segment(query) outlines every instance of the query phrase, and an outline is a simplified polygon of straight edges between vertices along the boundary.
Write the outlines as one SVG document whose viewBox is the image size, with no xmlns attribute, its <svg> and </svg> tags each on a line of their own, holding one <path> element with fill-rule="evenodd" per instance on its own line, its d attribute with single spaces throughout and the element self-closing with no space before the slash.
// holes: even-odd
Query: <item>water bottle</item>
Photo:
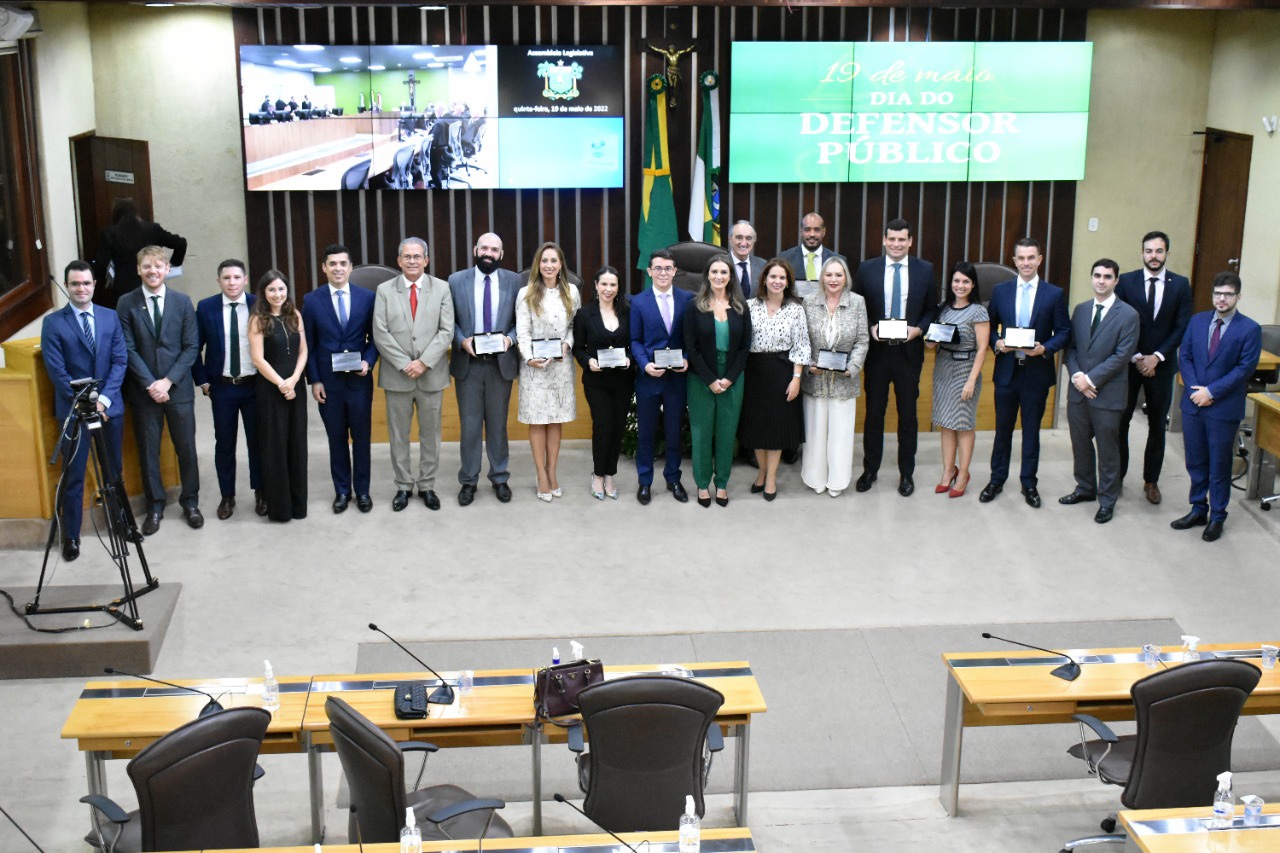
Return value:
<svg viewBox="0 0 1280 853">
<path fill-rule="evenodd" d="M 417 826 L 412 808 L 406 808 L 406 823 L 400 833 L 400 853 L 422 853 L 421 829 Z"/>
<path fill-rule="evenodd" d="M 1201 660 L 1198 650 L 1198 644 L 1201 638 L 1190 635 L 1182 635 L 1182 639 L 1184 644 L 1183 655 L 1183 662 L 1187 663 Z"/>
<path fill-rule="evenodd" d="M 265 671 L 263 683 L 263 694 L 262 699 L 263 707 L 267 710 L 273 712 L 279 708 L 279 685 L 273 674 L 273 670 L 270 661 L 264 661 Z"/>
<path fill-rule="evenodd" d="M 1232 788 L 1231 778 L 1233 774 L 1229 771 L 1225 771 L 1217 777 L 1219 785 L 1214 797 L 1213 812 L 1211 823 L 1212 828 L 1228 828 L 1232 826 L 1234 811 L 1235 798 Z"/>
<path fill-rule="evenodd" d="M 679 853 L 700 853 L 700 819 L 697 815 L 693 795 L 686 795 L 686 811 L 680 818 L 679 824 L 678 847 Z"/>
<path fill-rule="evenodd" d="M 460 672 L 459 681 L 459 691 L 462 695 L 466 695 L 472 692 L 474 685 L 474 672 L 471 670 L 464 670 Z"/>
</svg>

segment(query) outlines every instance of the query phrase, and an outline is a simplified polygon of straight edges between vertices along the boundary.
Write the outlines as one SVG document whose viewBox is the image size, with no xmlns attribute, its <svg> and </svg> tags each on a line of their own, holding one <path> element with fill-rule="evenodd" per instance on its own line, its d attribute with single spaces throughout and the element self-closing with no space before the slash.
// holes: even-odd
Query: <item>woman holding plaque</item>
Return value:
<svg viewBox="0 0 1280 853">
<path fill-rule="evenodd" d="M 938 349 L 933 374 L 932 421 L 941 430 L 942 479 L 934 490 L 936 494 L 948 493 L 951 498 L 963 497 L 970 479 L 969 467 L 975 444 L 977 409 L 981 385 L 981 372 L 988 346 L 990 325 L 986 308 L 974 300 L 977 289 L 977 271 L 971 263 L 962 260 L 954 265 L 937 321 L 938 333 L 928 335 L 925 346 Z"/>
<path fill-rule="evenodd" d="M 710 507 L 710 490 L 714 479 L 716 503 L 724 508 L 729 502 L 727 489 L 743 397 L 742 375 L 747 362 L 752 336 L 751 318 L 734 277 L 729 255 L 713 256 L 705 268 L 702 283 L 690 309 L 683 316 L 683 337 L 690 368 L 687 380 L 687 397 L 692 440 L 693 468 L 699 506 Z"/>
<path fill-rule="evenodd" d="M 629 315 L 625 295 L 621 289 L 617 269 L 607 265 L 596 273 L 594 280 L 596 300 L 585 305 L 573 317 L 573 355 L 582 368 L 582 384 L 592 417 L 592 446 L 593 466 L 591 489 L 593 497 L 602 501 L 607 497 L 617 500 L 618 494 L 615 479 L 623 434 L 634 388 L 635 372 L 630 356 Z"/>
<path fill-rule="evenodd" d="M 563 424 L 576 418 L 576 398 L 573 362 L 568 358 L 573 344 L 572 320 L 581 303 L 577 288 L 568 281 L 563 252 L 557 244 L 546 241 L 535 253 L 528 284 L 518 292 L 516 302 L 517 345 L 522 359 L 519 380 L 518 420 L 529 426 L 529 441 L 537 474 L 537 497 L 547 502 L 564 494 L 556 476 Z"/>
<path fill-rule="evenodd" d="M 783 450 L 797 450 L 804 437 L 803 413 L 799 397 L 802 371 L 811 361 L 811 351 L 804 310 L 795 293 L 794 274 L 787 261 L 775 258 L 767 263 L 762 271 L 756 297 L 748 301 L 751 329 L 750 354 L 746 365 L 744 396 L 739 437 L 743 445 L 754 448 L 759 473 L 750 490 L 771 501 L 777 496 L 776 474 Z"/>
<path fill-rule="evenodd" d="M 303 373 L 308 357 L 302 318 L 290 300 L 288 283 L 282 273 L 271 269 L 257 283 L 256 300 L 252 307 L 247 332 L 250 355 L 257 372 L 256 396 L 258 412 L 257 439 L 259 443 L 267 516 L 270 520 L 284 522 L 305 517 L 307 509 L 307 401 Z"/>
<path fill-rule="evenodd" d="M 861 373 L 869 347 L 868 321 L 864 298 L 850 290 L 852 279 L 844 259 L 832 258 L 824 263 L 819 274 L 819 289 L 807 296 L 803 303 L 814 363 L 808 367 L 802 379 L 803 406 L 806 450 L 803 457 L 801 475 L 803 482 L 817 493 L 837 497 L 847 488 L 852 478 L 857 399 L 861 393 Z"/>
</svg>

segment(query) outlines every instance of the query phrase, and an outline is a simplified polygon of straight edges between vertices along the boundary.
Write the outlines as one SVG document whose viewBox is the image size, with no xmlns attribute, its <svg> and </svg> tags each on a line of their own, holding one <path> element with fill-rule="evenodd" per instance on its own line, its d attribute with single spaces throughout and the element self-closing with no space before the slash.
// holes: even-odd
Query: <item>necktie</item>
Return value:
<svg viewBox="0 0 1280 853">
<path fill-rule="evenodd" d="M 89 312 L 82 310 L 81 315 L 82 328 L 89 345 L 91 352 L 96 353 L 95 339 L 89 319 Z"/>
<path fill-rule="evenodd" d="M 817 279 L 816 264 L 816 253 L 812 252 L 808 252 L 806 259 L 806 280 L 812 281 Z"/>
<path fill-rule="evenodd" d="M 1029 327 L 1030 321 L 1030 283 L 1021 282 L 1019 285 L 1020 292 L 1017 313 L 1017 323 L 1018 327 L 1023 328 Z"/>
<path fill-rule="evenodd" d="M 1155 286 L 1157 282 L 1157 277 L 1153 276 L 1148 279 L 1147 302 L 1153 318 L 1156 312 L 1155 295 Z"/>
<path fill-rule="evenodd" d="M 1213 358 L 1219 346 L 1221 337 L 1221 332 L 1223 321 L 1219 318 L 1215 318 L 1213 332 L 1209 344 L 1209 357 Z"/>
<path fill-rule="evenodd" d="M 673 322 L 672 310 L 670 304 L 670 294 L 663 294 L 659 296 L 659 305 L 662 317 L 667 333 L 671 333 Z"/>
<path fill-rule="evenodd" d="M 415 282 L 410 285 L 410 303 L 411 315 L 413 319 L 416 319 L 416 313 L 418 305 L 418 286 Z"/>
<path fill-rule="evenodd" d="M 889 315 L 891 319 L 899 319 L 901 312 L 900 308 L 902 296 L 901 277 L 901 263 L 893 264 L 892 292 L 891 299 L 892 305 Z"/>
<path fill-rule="evenodd" d="M 483 298 L 482 313 L 484 314 L 482 327 L 485 334 L 492 332 L 492 317 L 493 311 L 491 289 L 490 290 L 491 280 L 490 275 L 485 275 L 483 282 L 484 289 Z"/>
<path fill-rule="evenodd" d="M 749 276 L 748 265 L 746 261 L 739 262 L 740 276 L 740 283 L 743 293 L 744 298 L 749 298 L 750 280 Z"/>
<path fill-rule="evenodd" d="M 348 320 L 348 313 L 345 304 L 344 298 L 346 295 L 346 290 L 337 290 L 338 306 L 338 319 L 340 324 L 345 330 Z"/>
<path fill-rule="evenodd" d="M 238 309 L 240 302 L 230 302 L 229 335 L 229 357 L 228 372 L 232 378 L 240 377 L 240 339 L 238 323 Z"/>
<path fill-rule="evenodd" d="M 1095 333 L 1099 325 L 1103 310 L 1103 305 L 1100 303 L 1095 303 L 1095 311 L 1091 325 L 1091 335 Z"/>
<path fill-rule="evenodd" d="M 158 339 L 161 333 L 162 314 L 160 306 L 160 298 L 158 295 L 149 297 L 153 300 L 152 315 L 154 331 Z"/>
</svg>

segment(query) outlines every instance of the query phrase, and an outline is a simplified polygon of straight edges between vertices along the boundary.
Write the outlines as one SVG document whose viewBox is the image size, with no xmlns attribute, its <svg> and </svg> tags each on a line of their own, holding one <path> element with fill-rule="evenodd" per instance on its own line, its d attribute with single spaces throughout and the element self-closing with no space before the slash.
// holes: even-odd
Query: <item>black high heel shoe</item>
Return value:
<svg viewBox="0 0 1280 853">
<path fill-rule="evenodd" d="M 758 494 L 764 491 L 764 484 L 757 484 L 753 483 L 750 488 L 750 492 L 753 494 Z"/>
<path fill-rule="evenodd" d="M 711 497 L 709 493 L 706 497 L 699 495 L 697 497 L 697 503 L 701 506 L 705 508 L 709 508 L 711 504 Z"/>
<path fill-rule="evenodd" d="M 727 494 L 723 497 L 716 495 L 715 500 L 718 505 L 722 507 L 727 507 L 729 503 L 729 498 Z"/>
</svg>

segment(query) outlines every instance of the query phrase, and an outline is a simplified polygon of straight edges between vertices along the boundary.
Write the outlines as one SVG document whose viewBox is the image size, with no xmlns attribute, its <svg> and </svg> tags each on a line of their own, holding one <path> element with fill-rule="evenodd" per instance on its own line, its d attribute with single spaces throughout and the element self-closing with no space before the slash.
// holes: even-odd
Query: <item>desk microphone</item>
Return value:
<svg viewBox="0 0 1280 853">
<path fill-rule="evenodd" d="M 576 811 L 589 821 L 591 824 L 607 833 L 633 853 L 638 853 L 637 848 L 628 843 L 615 833 L 603 826 L 586 814 L 583 810 L 567 799 L 561 793 L 555 793 L 553 799 L 557 802 L 567 805 Z M 646 839 L 640 843 L 647 846 L 651 843 Z"/>
<path fill-rule="evenodd" d="M 156 679 L 150 677 L 124 671 L 110 667 L 105 667 L 104 673 L 114 675 L 123 675 L 193 693 L 204 696 L 210 701 L 199 711 L 198 718 L 202 718 L 225 710 L 223 706 L 210 694 L 201 690 Z"/>
<path fill-rule="evenodd" d="M 448 685 L 443 677 L 392 636 L 379 628 L 375 623 L 369 623 L 368 628 L 383 635 L 442 682 L 429 696 L 427 701 L 432 704 L 449 705 L 454 702 L 454 692 L 452 686 Z"/>
<path fill-rule="evenodd" d="M 1076 680 L 1081 673 L 1081 666 L 1074 658 L 1062 652 L 1054 651 L 993 635 L 984 631 L 981 635 L 984 639 L 993 639 L 1030 649 L 1045 652 L 1052 655 L 1067 658 L 1068 662 L 1052 670 L 1050 674 L 1063 680 L 1072 681 Z"/>
</svg>

